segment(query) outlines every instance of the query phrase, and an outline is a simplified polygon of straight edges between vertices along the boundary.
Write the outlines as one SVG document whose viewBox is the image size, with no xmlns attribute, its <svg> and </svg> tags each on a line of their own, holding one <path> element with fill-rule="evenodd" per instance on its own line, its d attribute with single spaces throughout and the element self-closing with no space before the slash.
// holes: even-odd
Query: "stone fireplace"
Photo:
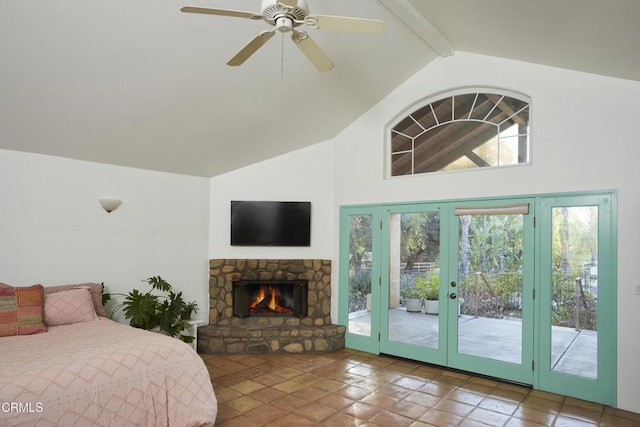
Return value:
<svg viewBox="0 0 640 427">
<path fill-rule="evenodd" d="M 325 353 L 344 347 L 345 326 L 331 324 L 331 261 L 315 259 L 283 260 L 261 259 L 212 259 L 210 263 L 210 279 L 209 286 L 210 300 L 209 325 L 198 329 L 198 351 L 205 354 L 254 353 Z M 278 303 L 270 307 L 271 302 Z M 255 303 L 253 310 L 250 306 Z"/>
</svg>

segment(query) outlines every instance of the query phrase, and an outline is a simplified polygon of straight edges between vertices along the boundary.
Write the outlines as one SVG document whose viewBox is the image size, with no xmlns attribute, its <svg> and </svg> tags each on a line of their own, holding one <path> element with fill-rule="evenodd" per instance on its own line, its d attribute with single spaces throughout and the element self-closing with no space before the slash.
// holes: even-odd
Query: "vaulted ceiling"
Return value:
<svg viewBox="0 0 640 427">
<path fill-rule="evenodd" d="M 331 138 L 419 70 L 439 56 L 463 51 L 514 59 L 640 81 L 640 2 L 633 0 L 537 0 L 347 0 L 307 0 L 311 14 L 351 16 L 383 20 L 386 30 L 378 37 L 309 29 L 311 36 L 336 65 L 333 70 L 320 74 L 288 38 L 275 37 L 240 67 L 228 67 L 225 62 L 258 33 L 269 28 L 263 21 L 179 12 L 184 5 L 260 12 L 260 0 L 1 0 L 0 5 L 0 148 L 32 152 L 118 165 L 210 177 Z"/>
</svg>

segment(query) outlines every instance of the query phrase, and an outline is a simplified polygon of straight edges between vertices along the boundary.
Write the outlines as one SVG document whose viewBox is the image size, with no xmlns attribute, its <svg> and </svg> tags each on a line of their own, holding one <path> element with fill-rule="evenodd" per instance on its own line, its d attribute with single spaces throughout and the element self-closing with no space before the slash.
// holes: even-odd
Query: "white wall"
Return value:
<svg viewBox="0 0 640 427">
<path fill-rule="evenodd" d="M 333 225 L 333 149 L 331 144 L 317 144 L 310 147 L 283 155 L 260 163 L 215 177 L 211 179 L 210 223 L 209 258 L 268 259 L 332 259 L 333 237 L 332 231 Z M 311 201 L 311 245 L 307 247 L 250 247 L 230 245 L 230 200 Z"/>
<path fill-rule="evenodd" d="M 637 213 L 640 209 L 640 175 L 637 162 L 640 157 L 637 130 L 640 83 L 465 53 L 435 61 L 413 77 L 369 111 L 332 141 L 336 148 L 335 165 L 334 236 L 338 235 L 338 209 L 340 205 L 401 201 L 442 200 L 459 198 L 608 189 L 619 189 L 618 282 L 618 403 L 620 408 L 640 413 L 640 366 L 637 362 L 640 351 L 640 330 L 636 316 L 640 313 L 640 295 L 634 295 L 633 290 L 640 282 L 640 275 L 637 269 L 637 256 L 640 252 L 640 236 Z M 424 98 L 453 89 L 476 86 L 502 88 L 530 96 L 532 112 L 532 143 L 533 165 L 500 169 L 440 173 L 423 176 L 383 179 L 386 126 L 407 109 Z M 337 310 L 337 290 L 334 285 L 332 309 Z M 338 239 L 333 245 L 334 261 L 338 256 Z M 337 284 L 337 268 L 332 281 Z"/>
<path fill-rule="evenodd" d="M 145 290 L 150 286 L 140 281 L 159 274 L 172 284 L 175 290 L 183 291 L 185 300 L 198 302 L 201 314 L 208 314 L 208 263 L 207 256 L 209 179 L 199 178 L 84 162 L 42 155 L 0 150 L 0 281 L 19 286 L 41 283 L 46 286 L 83 282 L 104 282 L 109 291 L 126 293 L 134 288 Z M 108 215 L 97 202 L 97 198 L 116 198 L 122 200 L 122 206 Z"/>
</svg>

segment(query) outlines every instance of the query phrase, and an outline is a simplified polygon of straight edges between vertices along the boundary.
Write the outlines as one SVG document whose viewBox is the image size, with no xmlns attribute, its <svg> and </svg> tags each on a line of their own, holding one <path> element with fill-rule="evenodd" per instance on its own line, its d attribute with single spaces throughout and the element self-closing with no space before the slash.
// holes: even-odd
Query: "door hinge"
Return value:
<svg viewBox="0 0 640 427">
<path fill-rule="evenodd" d="M 533 226 L 535 229 L 536 225 L 536 218 L 534 215 L 533 220 Z"/>
<path fill-rule="evenodd" d="M 381 286 L 381 275 L 379 278 L 379 286 Z"/>
<path fill-rule="evenodd" d="M 533 290 L 533 299 L 535 299 L 536 294 L 535 287 Z"/>
<path fill-rule="evenodd" d="M 532 366 L 531 364 L 532 368 L 532 372 L 533 371 L 535 370 L 535 362 L 536 361 L 532 360 Z"/>
<path fill-rule="evenodd" d="M 381 339 L 381 335 L 379 332 L 378 334 L 378 339 L 379 343 Z"/>
<path fill-rule="evenodd" d="M 379 224 L 381 231 L 383 227 L 383 223 L 382 220 L 380 220 Z"/>
</svg>

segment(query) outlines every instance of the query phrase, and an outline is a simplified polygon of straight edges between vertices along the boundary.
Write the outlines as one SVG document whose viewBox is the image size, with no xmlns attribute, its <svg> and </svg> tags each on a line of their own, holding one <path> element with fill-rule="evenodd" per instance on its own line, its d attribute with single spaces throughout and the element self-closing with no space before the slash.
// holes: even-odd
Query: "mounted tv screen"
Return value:
<svg viewBox="0 0 640 427">
<path fill-rule="evenodd" d="M 257 201 L 231 201 L 231 246 L 310 246 L 311 222 L 311 202 Z"/>
</svg>

